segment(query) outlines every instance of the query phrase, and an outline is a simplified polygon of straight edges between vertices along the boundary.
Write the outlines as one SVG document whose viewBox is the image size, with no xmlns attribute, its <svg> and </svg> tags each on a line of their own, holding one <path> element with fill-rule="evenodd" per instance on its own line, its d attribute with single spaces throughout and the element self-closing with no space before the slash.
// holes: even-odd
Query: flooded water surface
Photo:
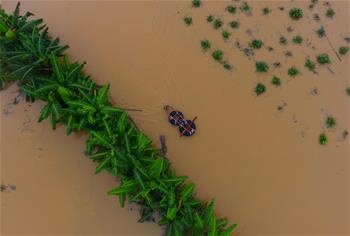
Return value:
<svg viewBox="0 0 350 236">
<path fill-rule="evenodd" d="M 349 86 L 349 55 L 338 58 L 332 47 L 349 46 L 343 38 L 349 35 L 349 1 L 332 1 L 328 7 L 320 0 L 313 9 L 308 9 L 309 1 L 247 1 L 252 8 L 251 17 L 238 10 L 234 15 L 224 10 L 230 4 L 241 6 L 243 1 L 205 1 L 200 8 L 193 8 L 188 1 L 25 1 L 22 5 L 22 11 L 28 10 L 46 21 L 53 36 L 60 36 L 62 43 L 69 44 L 68 54 L 75 60 L 87 61 L 86 72 L 91 74 L 97 82 L 111 84 L 111 98 L 116 106 L 136 110 L 128 112 L 142 130 L 154 140 L 155 145 L 160 146 L 160 135 L 167 146 L 167 155 L 179 175 L 188 175 L 197 187 L 197 197 L 205 200 L 216 199 L 217 215 L 229 217 L 230 222 L 238 224 L 237 235 L 347 235 L 349 231 L 349 171 L 349 141 L 343 130 L 349 130 L 349 98 L 344 90 Z M 136 206 L 120 207 L 117 199 L 105 194 L 119 182 L 106 173 L 94 175 L 95 165 L 84 154 L 85 134 L 66 136 L 64 127 L 51 131 L 49 121 L 37 124 L 37 118 L 43 103 L 26 104 L 19 94 L 15 85 L 1 93 L 1 182 L 8 187 L 1 194 L 1 234 L 18 235 L 88 234 L 95 235 L 162 235 L 162 229 L 153 223 L 137 224 L 138 214 Z M 177 129 L 170 125 L 162 108 L 166 103 L 182 111 L 188 119 L 197 116 L 197 133 L 191 138 L 180 138 Z M 332 64 L 317 67 L 315 74 L 304 67 L 306 57 L 314 59 L 320 53 L 328 53 Z M 226 70 L 212 59 L 211 52 L 216 49 L 223 50 L 224 60 L 233 65 L 232 70 Z M 300 21 L 292 21 L 287 13 L 291 7 L 302 7 L 304 15 Z M 251 56 L 248 43 L 254 39 L 261 39 L 265 44 Z M 218 31 L 206 19 L 209 14 L 221 19 L 225 24 Z M 265 61 L 269 66 L 269 72 L 259 73 L 254 70 L 256 61 Z M 266 85 L 266 92 L 259 96 L 253 91 L 258 82 Z M 325 121 L 330 114 L 337 120 L 335 128 L 326 128 Z M 211 42 L 211 50 L 204 53 L 199 42 L 206 39 Z M 299 69 L 300 74 L 292 78 L 286 73 L 292 65 Z M 325 132 L 330 142 L 323 146 L 319 144 L 319 135 Z M 15 1 L 3 1 L 2 5 L 7 11 L 14 9 Z M 328 38 L 319 38 L 315 32 L 323 25 Z M 330 6 L 337 14 L 332 19 L 325 18 L 325 13 Z M 274 75 L 282 80 L 281 86 L 276 87 L 269 82 Z M 292 37 L 300 35 L 305 39 L 300 46 L 292 42 Z M 182 19 L 187 16 L 193 17 L 193 24 L 187 27 Z M 240 22 L 239 28 L 233 29 L 227 24 L 235 19 Z M 230 31 L 231 37 L 225 41 L 221 34 L 222 30 Z M 281 36 L 287 37 L 288 44 L 283 46 L 278 42 Z M 264 6 L 272 10 L 267 16 L 262 14 Z M 315 14 L 320 14 L 320 21 L 315 20 Z"/>
</svg>

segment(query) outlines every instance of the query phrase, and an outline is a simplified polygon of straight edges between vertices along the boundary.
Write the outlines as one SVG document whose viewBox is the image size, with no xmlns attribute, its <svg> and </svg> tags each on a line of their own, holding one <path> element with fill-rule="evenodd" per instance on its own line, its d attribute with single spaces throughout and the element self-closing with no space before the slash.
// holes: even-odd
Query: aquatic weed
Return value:
<svg viewBox="0 0 350 236">
<path fill-rule="evenodd" d="M 208 20 L 206 21 L 210 23 L 214 20 L 214 16 L 213 15 L 209 15 L 210 16 L 207 16 L 206 20 Z"/>
<path fill-rule="evenodd" d="M 302 18 L 303 17 L 303 13 L 301 9 L 299 8 L 292 8 L 291 10 L 290 8 L 289 15 L 293 20 L 298 20 Z"/>
<path fill-rule="evenodd" d="M 349 49 L 349 47 L 347 46 L 341 46 L 343 47 L 339 47 L 338 51 L 340 55 L 346 55 L 348 53 Z"/>
<path fill-rule="evenodd" d="M 192 0 L 192 3 L 193 7 L 200 7 L 202 3 L 201 0 Z"/>
<path fill-rule="evenodd" d="M 192 17 L 187 16 L 187 17 L 184 18 L 184 23 L 188 26 L 192 25 L 193 24 L 193 20 Z"/>
<path fill-rule="evenodd" d="M 288 70 L 288 74 L 293 77 L 298 75 L 300 73 L 298 69 L 294 66 L 290 67 Z"/>
<path fill-rule="evenodd" d="M 328 8 L 330 9 L 327 9 L 326 13 L 326 17 L 331 18 L 333 18 L 335 14 L 335 12 L 332 8 Z"/>
<path fill-rule="evenodd" d="M 201 46 L 204 51 L 206 51 L 210 49 L 211 48 L 211 44 L 209 40 L 202 40 L 201 42 Z"/>
<path fill-rule="evenodd" d="M 269 68 L 269 66 L 267 65 L 268 64 L 262 61 L 258 61 L 260 62 L 256 62 L 256 71 L 259 72 L 267 72 Z"/>
<path fill-rule="evenodd" d="M 235 14 L 237 9 L 236 6 L 230 5 L 226 7 L 226 11 L 230 13 Z"/>
<path fill-rule="evenodd" d="M 261 94 L 265 93 L 266 89 L 266 86 L 264 84 L 260 83 L 258 83 L 255 88 L 255 92 L 257 96 L 261 95 Z"/>
<path fill-rule="evenodd" d="M 279 41 L 280 44 L 282 45 L 286 45 L 287 44 L 287 40 L 284 36 L 280 36 Z"/>
<path fill-rule="evenodd" d="M 272 84 L 276 86 L 280 86 L 281 84 L 281 79 L 279 77 L 275 76 L 273 76 L 271 80 L 271 84 Z"/>
<path fill-rule="evenodd" d="M 223 31 L 222 34 L 222 36 L 224 40 L 228 40 L 230 37 L 231 35 L 232 34 L 227 31 Z"/>
<path fill-rule="evenodd" d="M 312 59 L 307 58 L 304 65 L 309 71 L 314 71 L 316 67 L 316 64 L 312 61 L 310 60 Z"/>
<path fill-rule="evenodd" d="M 223 52 L 220 50 L 216 50 L 212 53 L 212 58 L 213 56 L 214 60 L 219 61 L 221 61 L 223 57 Z"/>
<path fill-rule="evenodd" d="M 328 128 L 332 128 L 336 125 L 336 121 L 334 117 L 332 116 L 328 116 L 326 119 L 326 120 L 325 124 L 326 122 L 326 127 Z"/>
<path fill-rule="evenodd" d="M 326 145 L 328 143 L 328 139 L 325 133 L 321 133 L 319 136 L 319 141 L 320 145 Z"/>
<path fill-rule="evenodd" d="M 294 37 L 293 38 L 293 42 L 296 44 L 301 44 L 303 42 L 303 38 L 299 35 L 298 35 Z"/>
<path fill-rule="evenodd" d="M 231 21 L 229 24 L 232 29 L 235 29 L 239 27 L 239 22 L 237 21 Z"/>
<path fill-rule="evenodd" d="M 250 47 L 252 47 L 254 49 L 260 49 L 263 45 L 263 41 L 259 39 L 254 39 L 249 43 Z"/>
<path fill-rule="evenodd" d="M 330 62 L 330 59 L 328 54 L 327 53 L 323 53 L 319 55 L 318 54 L 317 59 L 318 63 L 322 65 L 327 64 L 331 63 Z"/>
<path fill-rule="evenodd" d="M 220 19 L 215 19 L 213 23 L 215 29 L 218 29 L 222 27 L 223 23 Z"/>
</svg>

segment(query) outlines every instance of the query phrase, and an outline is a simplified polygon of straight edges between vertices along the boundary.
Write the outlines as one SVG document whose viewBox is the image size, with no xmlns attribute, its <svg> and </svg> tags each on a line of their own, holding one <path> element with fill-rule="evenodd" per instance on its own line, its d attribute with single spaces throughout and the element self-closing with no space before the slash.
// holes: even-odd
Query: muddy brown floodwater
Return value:
<svg viewBox="0 0 350 236">
<path fill-rule="evenodd" d="M 349 100 L 344 90 L 349 84 L 349 56 L 343 56 L 339 61 L 325 38 L 320 40 L 314 32 L 323 24 L 329 39 L 336 49 L 347 44 L 342 38 L 349 35 L 349 1 L 331 1 L 331 7 L 337 12 L 333 20 L 323 17 L 327 8 L 322 0 L 310 11 L 308 7 L 309 1 L 249 1 L 253 16 L 247 16 L 242 13 L 230 14 L 223 10 L 230 3 L 240 6 L 241 2 L 205 2 L 201 8 L 193 9 L 188 1 L 26 1 L 22 5 L 22 11 L 29 10 L 45 20 L 52 35 L 61 37 L 62 42 L 71 45 L 68 54 L 74 59 L 88 62 L 86 72 L 91 73 L 98 83 L 111 83 L 111 96 L 117 106 L 143 110 L 128 112 L 140 128 L 160 147 L 159 136 L 165 135 L 168 157 L 179 175 L 187 175 L 197 184 L 197 196 L 205 200 L 216 198 L 218 214 L 239 225 L 237 235 L 348 235 L 349 209 L 349 139 L 342 140 L 343 129 L 349 130 Z M 96 235 L 161 235 L 161 229 L 154 223 L 138 224 L 138 210 L 133 206 L 120 209 L 117 199 L 106 195 L 106 191 L 118 183 L 107 172 L 94 176 L 95 165 L 84 155 L 85 135 L 66 136 L 64 127 L 52 132 L 48 121 L 38 124 L 37 119 L 42 103 L 26 104 L 18 94 L 16 86 L 12 86 L 1 94 L 1 183 L 9 187 L 1 193 L 1 234 L 6 235 L 52 235 L 56 234 L 67 235 L 87 234 Z M 188 118 L 197 117 L 198 133 L 190 138 L 179 138 L 177 130 L 168 124 L 162 107 L 166 103 L 182 110 Z M 213 48 L 221 49 L 233 67 L 232 71 L 225 70 L 199 47 L 202 39 L 210 39 Z M 328 52 L 332 62 L 329 66 L 318 67 L 316 75 L 303 68 L 306 56 L 313 58 L 321 52 Z M 205 19 L 210 14 L 221 18 L 232 35 L 225 43 L 219 30 L 215 30 Z M 254 37 L 262 39 L 265 44 L 262 49 L 254 51 L 254 57 L 249 58 L 235 46 L 237 40 L 245 48 Z M 255 60 L 264 60 L 270 64 L 280 62 L 282 66 L 263 74 L 255 73 Z M 291 22 L 287 11 L 294 6 L 302 7 L 305 15 L 301 20 Z M 334 129 L 325 129 L 326 115 L 333 115 L 338 122 Z M 257 97 L 254 92 L 257 82 L 265 83 L 267 92 Z M 320 132 L 326 132 L 330 142 L 323 147 L 317 142 Z M 293 65 L 302 73 L 292 80 L 287 74 L 287 69 Z M 272 86 L 269 81 L 274 74 L 282 79 L 282 86 L 278 88 Z M 291 42 L 292 37 L 299 34 L 307 40 L 299 47 Z M 234 31 L 226 23 L 237 18 L 242 25 Z M 193 26 L 186 27 L 182 20 L 185 15 L 193 16 Z M 3 1 L 2 5 L 7 11 L 14 9 L 15 1 Z M 290 42 L 283 48 L 278 42 L 280 35 L 284 35 Z M 266 5 L 273 11 L 264 17 L 261 10 Z M 322 17 L 319 23 L 312 18 L 316 12 Z M 293 51 L 292 57 L 284 57 L 285 50 Z M 274 51 L 268 52 L 267 46 L 272 46 Z M 286 31 L 289 26 L 293 28 L 292 32 Z"/>
</svg>

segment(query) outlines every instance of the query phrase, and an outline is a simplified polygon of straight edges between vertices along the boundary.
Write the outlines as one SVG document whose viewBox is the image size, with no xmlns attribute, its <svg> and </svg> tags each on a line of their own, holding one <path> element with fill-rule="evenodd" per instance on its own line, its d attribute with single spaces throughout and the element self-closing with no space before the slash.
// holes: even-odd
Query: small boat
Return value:
<svg viewBox="0 0 350 236">
<path fill-rule="evenodd" d="M 196 131 L 196 126 L 194 122 L 197 118 L 198 117 L 194 117 L 194 119 L 190 120 L 186 120 L 183 113 L 179 111 L 168 105 L 165 105 L 164 108 L 168 116 L 168 120 L 170 124 L 174 125 L 179 127 L 180 137 L 183 136 L 192 136 Z"/>
</svg>

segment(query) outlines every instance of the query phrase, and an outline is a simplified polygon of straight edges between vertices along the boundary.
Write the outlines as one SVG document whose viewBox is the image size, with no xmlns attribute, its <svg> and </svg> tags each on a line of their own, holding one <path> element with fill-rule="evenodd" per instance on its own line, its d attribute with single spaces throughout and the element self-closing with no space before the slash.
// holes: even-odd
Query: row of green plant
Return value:
<svg viewBox="0 0 350 236">
<path fill-rule="evenodd" d="M 21 92 L 25 94 L 28 102 L 40 100 L 45 103 L 40 113 L 39 122 L 50 119 L 52 129 L 56 129 L 57 125 L 65 125 L 67 134 L 84 131 L 89 135 L 86 148 L 91 160 L 97 163 L 95 174 L 105 171 L 120 179 L 120 185 L 110 190 L 107 194 L 119 197 L 120 206 L 125 206 L 126 200 L 139 205 L 140 217 L 139 222 L 150 221 L 154 215 L 158 216 L 157 223 L 165 228 L 165 234 L 169 236 L 197 235 L 224 236 L 231 235 L 237 225 L 227 226 L 228 222 L 227 218 L 216 218 L 214 210 L 214 201 L 204 202 L 194 197 L 195 185 L 187 181 L 187 176 L 178 176 L 167 158 L 161 155 L 158 149 L 152 145 L 152 141 L 141 131 L 134 124 L 123 109 L 114 107 L 108 99 L 110 85 L 97 85 L 89 76 L 84 74 L 83 69 L 85 63 L 71 62 L 64 52 L 69 46 L 60 46 L 58 38 L 50 38 L 48 28 L 41 19 L 28 19 L 33 14 L 28 12 L 20 16 L 19 4 L 11 15 L 0 9 L 0 63 L 1 89 L 6 88 L 8 83 L 16 82 Z"/>
</svg>

